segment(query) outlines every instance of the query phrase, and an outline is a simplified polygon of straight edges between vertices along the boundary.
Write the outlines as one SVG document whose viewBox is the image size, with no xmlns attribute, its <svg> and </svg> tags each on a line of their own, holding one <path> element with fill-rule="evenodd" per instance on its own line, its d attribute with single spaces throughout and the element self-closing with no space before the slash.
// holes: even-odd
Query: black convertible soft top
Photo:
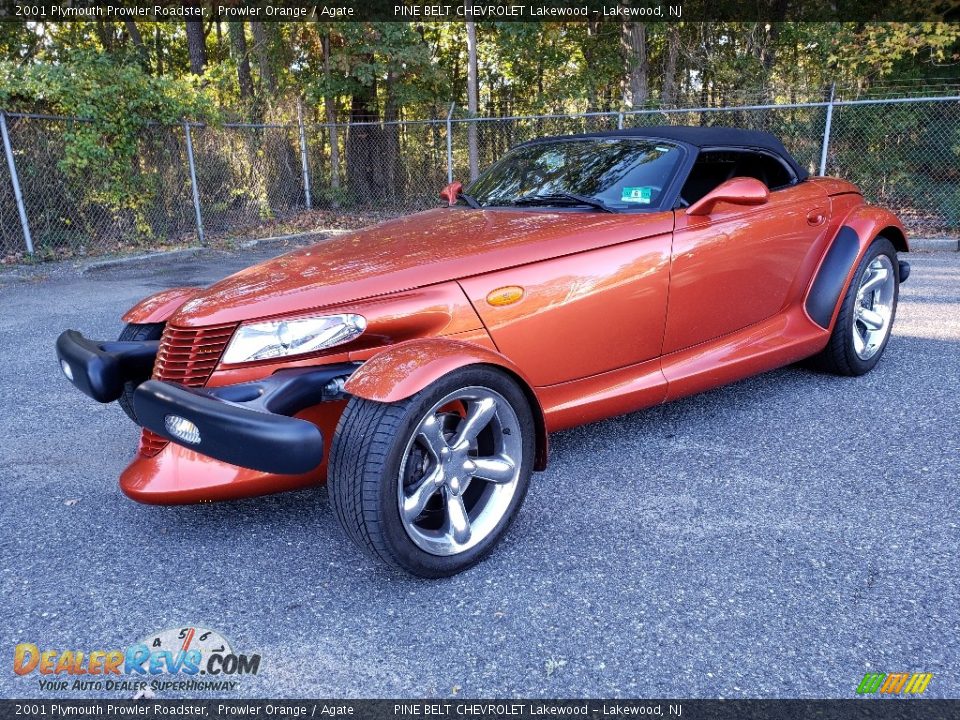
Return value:
<svg viewBox="0 0 960 720">
<path fill-rule="evenodd" d="M 676 141 L 698 149 L 715 147 L 730 148 L 743 148 L 763 150 L 772 153 L 782 159 L 795 173 L 799 181 L 805 180 L 809 173 L 789 153 L 778 138 L 766 132 L 727 127 L 673 126 L 650 126 L 564 136 L 565 139 L 600 137 L 641 137 Z"/>
</svg>

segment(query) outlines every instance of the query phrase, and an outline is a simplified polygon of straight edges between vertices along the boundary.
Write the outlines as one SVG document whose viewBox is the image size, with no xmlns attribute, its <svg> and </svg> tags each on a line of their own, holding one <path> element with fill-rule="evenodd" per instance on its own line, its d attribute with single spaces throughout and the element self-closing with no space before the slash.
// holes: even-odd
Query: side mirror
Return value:
<svg viewBox="0 0 960 720">
<path fill-rule="evenodd" d="M 718 203 L 723 202 L 739 205 L 759 205 L 768 201 L 769 191 L 764 183 L 756 179 L 748 177 L 737 177 L 724 182 L 702 198 L 687 208 L 686 212 L 687 216 L 707 216 L 711 214 Z"/>
<path fill-rule="evenodd" d="M 449 206 L 455 205 L 462 190 L 463 186 L 461 182 L 457 181 L 454 181 L 447 185 L 440 191 L 439 196 L 442 200 L 446 200 Z"/>
</svg>

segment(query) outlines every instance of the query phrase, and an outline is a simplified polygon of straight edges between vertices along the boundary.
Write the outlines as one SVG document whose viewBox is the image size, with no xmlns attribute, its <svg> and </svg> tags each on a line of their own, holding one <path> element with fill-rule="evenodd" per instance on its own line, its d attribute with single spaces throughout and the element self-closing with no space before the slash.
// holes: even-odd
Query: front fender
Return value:
<svg viewBox="0 0 960 720">
<path fill-rule="evenodd" d="M 502 354 L 478 345 L 444 338 L 427 338 L 400 343 L 385 349 L 373 356 L 351 375 L 344 388 L 347 393 L 372 401 L 390 403 L 405 399 L 424 389 L 448 373 L 469 365 L 482 364 L 495 366 L 510 374 L 518 383 L 528 398 L 537 430 L 535 468 L 540 471 L 546 467 L 548 442 L 542 407 L 533 387 L 519 368 Z"/>
<path fill-rule="evenodd" d="M 882 208 L 863 205 L 852 210 L 843 221 L 820 263 L 809 289 L 804 305 L 807 314 L 811 320 L 824 329 L 832 329 L 839 308 L 856 268 L 867 249 L 878 235 L 883 235 L 891 241 L 898 252 L 909 252 L 906 236 L 906 230 L 898 218 L 891 212 Z"/>
<path fill-rule="evenodd" d="M 127 323 L 143 324 L 164 322 L 172 316 L 180 306 L 199 292 L 200 288 L 192 287 L 176 287 L 156 293 L 141 300 L 124 314 L 122 320 Z"/>
</svg>

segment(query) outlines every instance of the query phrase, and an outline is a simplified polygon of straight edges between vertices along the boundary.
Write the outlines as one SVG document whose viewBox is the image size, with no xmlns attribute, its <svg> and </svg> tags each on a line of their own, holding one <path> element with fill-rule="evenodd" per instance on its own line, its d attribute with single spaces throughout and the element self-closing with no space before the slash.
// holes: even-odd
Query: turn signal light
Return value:
<svg viewBox="0 0 960 720">
<path fill-rule="evenodd" d="M 524 289 L 519 286 L 506 286 L 491 291 L 486 297 L 487 303 L 493 306 L 504 306 L 512 304 L 520 300 L 524 294 Z"/>
</svg>

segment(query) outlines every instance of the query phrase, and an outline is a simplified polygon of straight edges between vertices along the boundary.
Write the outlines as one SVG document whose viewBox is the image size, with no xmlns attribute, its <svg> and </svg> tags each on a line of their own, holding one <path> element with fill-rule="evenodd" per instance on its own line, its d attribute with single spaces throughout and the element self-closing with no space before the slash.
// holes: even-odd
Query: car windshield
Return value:
<svg viewBox="0 0 960 720">
<path fill-rule="evenodd" d="M 664 191 L 673 177 L 683 154 L 677 146 L 647 139 L 619 138 L 589 138 L 584 139 L 546 141 L 522 146 L 510 151 L 465 190 L 469 200 L 474 200 L 480 206 L 580 206 L 615 212 L 660 207 Z"/>
</svg>

